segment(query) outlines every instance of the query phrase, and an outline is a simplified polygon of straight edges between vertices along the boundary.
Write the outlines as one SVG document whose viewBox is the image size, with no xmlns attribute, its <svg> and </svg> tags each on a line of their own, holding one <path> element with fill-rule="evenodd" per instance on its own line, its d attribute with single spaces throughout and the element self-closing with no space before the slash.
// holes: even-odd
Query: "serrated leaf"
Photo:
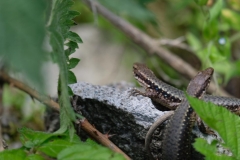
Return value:
<svg viewBox="0 0 240 160">
<path fill-rule="evenodd" d="M 32 148 L 40 145 L 50 138 L 54 136 L 58 136 L 57 134 L 47 133 L 46 132 L 34 131 L 28 128 L 21 128 L 20 130 L 19 128 L 20 138 L 20 139 L 23 145 L 28 148 Z"/>
<path fill-rule="evenodd" d="M 72 71 L 68 71 L 68 84 L 72 84 L 77 83 L 77 80 L 75 75 Z"/>
<path fill-rule="evenodd" d="M 68 69 L 70 69 L 75 68 L 78 63 L 79 63 L 80 59 L 76 58 L 72 58 L 69 60 Z"/>
<path fill-rule="evenodd" d="M 217 143 L 218 142 L 214 141 L 210 144 L 207 143 L 207 141 L 201 138 L 197 138 L 196 140 L 195 138 L 195 142 L 194 145 L 193 145 L 196 150 L 204 155 L 205 155 L 205 160 L 235 160 L 235 158 L 224 155 L 222 155 L 216 154 L 217 148 Z"/>
<path fill-rule="evenodd" d="M 65 44 L 67 46 L 71 48 L 75 48 L 73 49 L 78 48 L 78 44 L 76 42 L 70 41 L 69 42 Z"/>
<path fill-rule="evenodd" d="M 193 145 L 195 149 L 204 155 L 206 155 L 215 154 L 217 150 L 216 146 L 217 142 L 215 141 L 214 141 L 210 144 L 207 143 L 207 141 L 201 138 L 196 138 L 195 141 L 194 145 Z"/>
<path fill-rule="evenodd" d="M 77 33 L 70 31 L 68 33 L 68 39 L 69 39 L 74 42 L 78 43 L 82 43 L 83 42 L 79 35 Z"/>
<path fill-rule="evenodd" d="M 239 116 L 236 115 L 227 110 L 226 108 L 221 106 L 217 106 L 209 102 L 205 102 L 189 96 L 186 98 L 190 101 L 189 102 L 196 112 L 200 117 L 208 126 L 217 131 L 225 143 L 225 147 L 226 145 L 232 152 L 234 156 L 238 159 L 240 159 L 240 120 Z"/>
<path fill-rule="evenodd" d="M 69 147 L 73 145 L 77 145 L 76 144 L 75 142 L 66 141 L 68 140 L 56 139 L 58 140 L 54 140 L 45 144 L 38 148 L 38 150 L 42 152 L 51 157 L 52 157 L 56 158 L 59 153 L 60 152 L 64 149 Z"/>
<path fill-rule="evenodd" d="M 0 56 L 3 62 L 8 65 L 13 69 L 20 72 L 27 78 L 32 81 L 34 85 L 39 89 L 43 89 L 43 79 L 41 73 L 41 67 L 43 63 L 47 57 L 47 53 L 43 49 L 43 45 L 45 34 L 45 21 L 44 17 L 46 6 L 46 0 L 8 0 L 6 1 L 2 0 L 0 3 L 0 40 Z"/>
<path fill-rule="evenodd" d="M 76 42 L 70 41 L 69 42 L 65 44 L 65 45 L 69 47 L 69 48 L 65 50 L 65 54 L 68 58 L 69 56 L 70 55 L 75 52 L 76 48 L 78 48 L 78 44 Z"/>
<path fill-rule="evenodd" d="M 80 15 L 81 14 L 77 11 L 69 11 L 68 14 L 68 18 L 71 19 L 72 19 Z"/>
<path fill-rule="evenodd" d="M 65 51 L 64 50 L 64 42 L 65 42 L 69 32 L 70 26 L 73 21 L 69 18 L 69 14 L 70 8 L 74 1 L 70 0 L 67 1 L 63 0 L 57 0 L 56 3 L 53 3 L 53 9 L 51 13 L 52 17 L 49 22 L 49 27 L 48 27 L 50 34 L 50 40 L 53 50 L 56 55 L 60 70 L 58 85 L 58 89 L 61 89 L 58 91 L 59 95 L 59 102 L 61 107 L 60 112 L 60 125 L 61 123 L 60 129 L 56 132 L 54 133 L 64 133 L 67 129 L 72 135 L 69 137 L 73 137 L 74 133 L 74 127 L 72 123 L 76 119 L 75 114 L 70 104 L 69 96 L 68 91 L 68 82 L 74 81 L 73 77 L 72 77 L 71 73 L 69 73 L 67 66 L 68 56 L 65 55 L 67 54 L 71 54 L 71 50 Z"/>
<path fill-rule="evenodd" d="M 3 160 L 25 160 L 25 159 L 27 156 L 26 152 L 22 149 L 14 149 L 12 150 L 5 150 L 1 152 L 0 153 L 0 159 Z"/>
<path fill-rule="evenodd" d="M 65 149 L 60 152 L 57 157 L 58 160 L 71 160 L 75 158 L 76 157 L 78 157 L 79 160 L 84 160 L 88 159 L 95 160 L 107 160 L 105 159 L 112 160 L 124 160 L 125 158 L 121 155 L 117 153 L 112 152 L 110 149 L 97 145 L 96 146 L 92 146 L 85 143 L 83 143 L 81 144 L 72 146 Z"/>
</svg>

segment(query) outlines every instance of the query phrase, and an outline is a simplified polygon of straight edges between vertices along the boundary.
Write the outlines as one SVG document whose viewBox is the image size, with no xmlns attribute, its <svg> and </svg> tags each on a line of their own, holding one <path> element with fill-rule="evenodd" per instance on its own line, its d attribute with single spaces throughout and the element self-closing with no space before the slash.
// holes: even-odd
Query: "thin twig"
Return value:
<svg viewBox="0 0 240 160">
<path fill-rule="evenodd" d="M 159 43 L 159 45 L 164 45 L 173 47 L 182 49 L 192 53 L 194 53 L 194 51 L 187 45 L 183 43 L 182 43 L 185 39 L 185 37 L 180 37 L 176 39 L 171 40 L 173 39 L 163 39 L 163 38 L 158 41 Z"/>
<path fill-rule="evenodd" d="M 121 18 L 117 16 L 95 1 L 89 0 L 83 0 L 84 3 L 90 8 L 95 8 L 99 14 L 100 14 L 124 33 L 135 43 L 149 54 L 151 55 L 155 54 L 157 55 L 168 64 L 177 71 L 181 74 L 185 76 L 189 79 L 191 79 L 197 74 L 197 70 L 177 56 L 168 50 L 160 46 L 159 45 L 158 40 L 152 38 Z M 209 87 L 209 91 L 211 92 L 215 92 L 220 95 L 225 96 L 230 96 L 227 92 L 219 88 L 216 92 L 216 85 L 212 83 L 211 83 Z"/>
<path fill-rule="evenodd" d="M 101 133 L 95 128 L 91 125 L 88 124 L 90 124 L 87 119 L 82 119 L 79 124 L 80 124 L 80 127 L 85 131 L 92 137 L 98 141 L 101 141 L 101 144 L 108 147 L 109 148 L 114 151 L 119 153 L 123 154 L 124 157 L 128 160 L 130 160 L 130 158 L 121 150 L 107 138 L 106 137 L 106 136 Z M 107 140 L 109 141 L 106 141 Z"/>
<path fill-rule="evenodd" d="M 17 88 L 25 92 L 31 96 L 32 97 L 36 99 L 46 105 L 53 108 L 54 109 L 58 111 L 60 110 L 60 108 L 58 104 L 49 97 L 45 95 L 39 93 L 35 90 L 26 85 L 19 81 L 15 79 L 10 77 L 9 75 L 2 71 L 0 71 L 0 78 L 6 83 L 10 83 L 8 84 L 12 85 Z"/>
<path fill-rule="evenodd" d="M 21 82 L 9 76 L 9 75 L 2 71 L 0 71 L 0 80 L 12 85 L 17 88 L 25 92 L 34 98 L 48 106 L 58 111 L 60 110 L 60 108 L 59 104 L 54 101 L 49 97 L 45 95 L 41 94 L 35 90 Z M 122 151 L 116 146 L 105 136 L 101 133 L 95 128 L 85 119 L 81 121 L 81 128 L 94 138 L 96 140 L 103 145 L 118 153 L 120 153 L 128 160 L 130 160 L 130 158 Z M 76 123 L 78 123 L 77 121 Z"/>
<path fill-rule="evenodd" d="M 0 80 L 0 151 L 3 151 L 4 149 L 3 139 L 2 134 L 2 125 L 1 121 L 2 121 L 3 107 L 2 97 L 3 95 L 3 86 L 4 82 Z"/>
</svg>

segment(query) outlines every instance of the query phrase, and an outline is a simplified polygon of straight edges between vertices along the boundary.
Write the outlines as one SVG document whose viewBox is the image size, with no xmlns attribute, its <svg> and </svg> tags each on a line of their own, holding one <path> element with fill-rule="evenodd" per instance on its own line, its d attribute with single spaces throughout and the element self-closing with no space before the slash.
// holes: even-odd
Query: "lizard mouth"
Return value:
<svg viewBox="0 0 240 160">
<path fill-rule="evenodd" d="M 146 74 L 150 71 L 148 70 L 150 69 L 146 68 L 146 66 L 144 64 L 136 63 L 133 66 L 133 72 L 136 80 L 138 80 L 139 84 L 144 87 L 148 87 L 148 89 L 151 85 L 151 83 L 149 79 L 147 77 L 149 76 L 145 75 Z M 141 72 L 145 72 L 145 73 L 144 75 L 144 73 Z"/>
<path fill-rule="evenodd" d="M 142 74 L 137 71 L 134 71 L 134 75 L 136 80 L 140 83 L 141 86 L 145 87 L 147 87 L 145 86 L 150 87 L 150 84 L 146 82 L 148 81 Z"/>
</svg>

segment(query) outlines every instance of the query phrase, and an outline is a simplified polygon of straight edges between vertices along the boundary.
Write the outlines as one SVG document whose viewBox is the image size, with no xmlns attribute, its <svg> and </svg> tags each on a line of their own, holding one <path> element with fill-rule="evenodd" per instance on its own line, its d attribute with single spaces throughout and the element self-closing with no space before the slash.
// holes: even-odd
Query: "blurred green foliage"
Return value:
<svg viewBox="0 0 240 160">
<path fill-rule="evenodd" d="M 42 62 L 48 58 L 46 52 L 43 47 L 43 41 L 45 37 L 45 17 L 44 17 L 46 6 L 46 1 L 42 0 L 34 0 L 18 1 L 11 0 L 7 1 L 0 1 L 0 37 L 1 41 L 0 43 L 0 47 L 1 67 L 3 64 L 17 71 L 22 73 L 26 78 L 33 82 L 36 87 L 40 90 L 43 89 L 43 79 L 41 73 L 41 65 L 44 63 Z"/>
<path fill-rule="evenodd" d="M 240 43 L 240 26 L 239 28 L 240 20 L 240 2 L 237 0 L 230 0 L 226 1 L 222 0 L 200 0 L 190 1 L 192 0 L 180 1 L 175 0 L 165 1 L 148 0 L 144 1 L 139 0 L 113 1 L 100 0 L 99 2 L 111 11 L 121 17 L 125 19 L 140 29 L 153 37 L 164 38 L 177 38 L 181 36 L 185 37 L 188 45 L 193 49 L 193 53 L 199 58 L 202 69 L 210 66 L 214 68 L 219 78 L 218 83 L 227 83 L 231 77 L 240 75 L 240 68 L 238 67 L 239 61 L 239 55 L 236 51 L 237 44 Z M 79 6 L 85 10 L 80 17 L 84 18 L 89 17 L 83 21 L 79 19 L 78 23 L 83 23 L 96 21 L 99 27 L 106 29 L 118 42 L 125 43 L 129 43 L 129 42 L 125 35 L 120 32 L 113 26 L 96 13 L 91 12 L 78 1 L 78 4 L 75 9 Z M 167 64 L 163 65 L 160 60 L 159 62 L 164 71 L 168 74 L 175 78 L 179 75 L 176 73 L 174 74 L 169 68 Z M 178 56 L 182 56 L 181 52 L 187 52 L 182 50 L 173 50 Z M 145 54 L 141 54 L 144 60 Z M 149 65 L 150 67 L 152 62 L 150 59 Z"/>
<path fill-rule="evenodd" d="M 85 160 L 95 159 L 104 160 L 108 159 L 111 160 L 124 160 L 124 157 L 118 153 L 115 153 L 108 148 L 103 147 L 90 140 L 86 142 L 82 142 L 76 134 L 72 139 L 68 133 L 64 134 L 55 134 L 43 132 L 35 131 L 25 128 L 19 129 L 20 134 L 20 138 L 23 146 L 19 149 L 7 150 L 0 152 L 0 159 L 3 160 L 11 159 L 24 160 L 42 160 L 52 158 L 64 160 L 70 160 L 74 159 Z"/>
</svg>

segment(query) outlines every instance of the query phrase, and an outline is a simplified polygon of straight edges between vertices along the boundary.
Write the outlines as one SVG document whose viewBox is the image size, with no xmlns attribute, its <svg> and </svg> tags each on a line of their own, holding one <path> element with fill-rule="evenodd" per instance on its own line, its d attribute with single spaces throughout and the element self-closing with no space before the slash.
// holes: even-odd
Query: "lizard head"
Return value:
<svg viewBox="0 0 240 160">
<path fill-rule="evenodd" d="M 133 68 L 133 72 L 136 79 L 137 79 L 141 86 L 145 87 L 150 88 L 152 82 L 148 79 L 156 76 L 154 74 L 149 68 L 148 69 L 146 65 L 139 63 L 134 63 Z"/>
<path fill-rule="evenodd" d="M 214 69 L 212 68 L 208 68 L 204 70 L 199 72 L 198 73 L 190 82 L 187 88 L 187 90 L 188 94 L 192 95 L 196 95 L 194 96 L 200 98 L 206 91 L 210 83 L 212 75 L 213 75 Z"/>
</svg>

